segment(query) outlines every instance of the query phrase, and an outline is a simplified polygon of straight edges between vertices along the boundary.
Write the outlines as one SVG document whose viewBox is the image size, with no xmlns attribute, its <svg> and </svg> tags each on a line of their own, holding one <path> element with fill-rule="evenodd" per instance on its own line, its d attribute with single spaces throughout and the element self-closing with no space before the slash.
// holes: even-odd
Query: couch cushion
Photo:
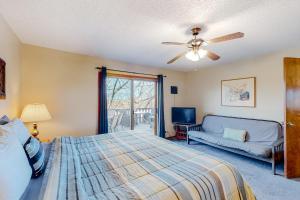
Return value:
<svg viewBox="0 0 300 200">
<path fill-rule="evenodd" d="M 210 133 L 199 131 L 189 131 L 188 134 L 190 136 L 202 139 L 206 141 L 210 142 L 214 144 L 219 144 L 219 141 L 222 136 L 222 134 L 215 133 L 211 132 Z"/>
<path fill-rule="evenodd" d="M 268 145 L 264 145 L 254 142 L 241 142 L 223 138 L 222 135 L 223 134 L 209 132 L 191 131 L 189 131 L 188 134 L 190 136 L 202 139 L 211 143 L 231 148 L 242 150 L 248 153 L 252 154 L 256 156 L 266 157 L 267 158 L 271 156 L 272 148 L 272 147 Z"/>
<path fill-rule="evenodd" d="M 283 136 L 282 129 L 279 123 L 271 121 L 267 121 L 251 119 L 233 118 L 229 117 L 210 115 L 206 115 L 203 121 L 202 127 L 205 132 L 209 132 L 223 134 L 225 128 L 229 128 L 246 130 L 247 134 L 246 141 L 251 142 L 257 142 L 263 145 L 272 145 L 272 143 L 276 141 Z"/>
</svg>

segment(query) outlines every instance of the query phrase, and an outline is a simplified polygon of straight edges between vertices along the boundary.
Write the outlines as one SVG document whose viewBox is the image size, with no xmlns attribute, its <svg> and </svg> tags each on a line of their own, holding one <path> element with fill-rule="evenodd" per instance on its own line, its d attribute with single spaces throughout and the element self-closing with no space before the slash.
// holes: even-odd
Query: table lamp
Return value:
<svg viewBox="0 0 300 200">
<path fill-rule="evenodd" d="M 21 120 L 24 122 L 33 122 L 33 129 L 31 135 L 38 139 L 39 132 L 38 129 L 37 122 L 49 120 L 51 119 L 51 116 L 45 104 L 35 103 L 31 104 L 26 105 L 22 112 L 21 116 Z"/>
</svg>

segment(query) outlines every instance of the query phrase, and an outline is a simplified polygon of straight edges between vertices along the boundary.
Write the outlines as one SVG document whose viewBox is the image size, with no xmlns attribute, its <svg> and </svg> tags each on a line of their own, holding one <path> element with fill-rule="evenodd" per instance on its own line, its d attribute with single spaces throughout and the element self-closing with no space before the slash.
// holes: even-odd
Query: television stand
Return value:
<svg viewBox="0 0 300 200">
<path fill-rule="evenodd" d="M 175 131 L 176 135 L 176 137 L 175 135 L 176 139 L 181 140 L 185 140 L 187 135 L 187 132 L 189 127 L 195 125 L 193 124 L 185 124 L 177 123 L 173 123 L 173 127 Z"/>
</svg>

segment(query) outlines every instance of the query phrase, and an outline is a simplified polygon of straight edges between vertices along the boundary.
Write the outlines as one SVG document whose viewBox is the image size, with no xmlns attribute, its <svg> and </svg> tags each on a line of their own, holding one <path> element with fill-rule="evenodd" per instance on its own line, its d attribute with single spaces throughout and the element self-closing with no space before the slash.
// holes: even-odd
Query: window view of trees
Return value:
<svg viewBox="0 0 300 200">
<path fill-rule="evenodd" d="M 112 77 L 107 77 L 107 96 L 108 110 L 109 132 L 115 132 L 125 130 L 130 130 L 132 125 L 134 129 L 140 129 L 153 132 L 155 115 L 155 82 L 151 81 L 138 80 L 134 80 L 122 78 Z M 131 105 L 133 105 L 134 112 L 131 111 Z M 133 122 L 130 120 L 133 119 Z"/>
<path fill-rule="evenodd" d="M 131 101 L 131 80 L 127 79 L 115 78 L 110 77 L 108 78 L 107 79 L 107 96 L 108 118 L 109 132 L 114 132 L 122 130 L 129 130 L 131 127 L 131 119 L 130 115 Z"/>
<path fill-rule="evenodd" d="M 155 82 L 151 81 L 134 80 L 136 81 L 132 82 L 134 83 L 134 91 L 133 89 L 134 95 L 134 115 L 135 129 L 149 130 L 153 130 L 154 126 L 155 114 Z"/>
</svg>

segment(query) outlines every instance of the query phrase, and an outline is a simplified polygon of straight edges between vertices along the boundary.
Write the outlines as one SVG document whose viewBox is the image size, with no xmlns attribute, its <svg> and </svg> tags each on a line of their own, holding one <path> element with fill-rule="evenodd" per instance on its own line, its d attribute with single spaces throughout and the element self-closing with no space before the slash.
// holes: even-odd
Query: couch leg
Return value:
<svg viewBox="0 0 300 200">
<path fill-rule="evenodd" d="M 276 175 L 276 166 L 275 159 L 273 156 L 272 161 L 272 171 L 273 175 Z"/>
<path fill-rule="evenodd" d="M 186 136 L 187 144 L 190 144 L 190 141 L 188 135 Z"/>
</svg>

